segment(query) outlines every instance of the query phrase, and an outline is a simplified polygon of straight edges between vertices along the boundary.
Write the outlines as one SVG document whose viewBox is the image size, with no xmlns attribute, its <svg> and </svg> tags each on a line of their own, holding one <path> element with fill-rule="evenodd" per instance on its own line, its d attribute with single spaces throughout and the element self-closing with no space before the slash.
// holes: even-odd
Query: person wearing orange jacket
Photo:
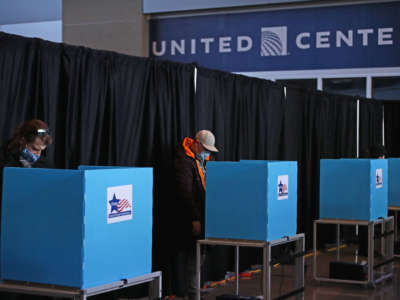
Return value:
<svg viewBox="0 0 400 300">
<path fill-rule="evenodd" d="M 179 235 L 181 243 L 178 255 L 182 257 L 184 269 L 184 296 L 190 299 L 195 299 L 196 291 L 196 259 L 195 250 L 196 240 L 204 237 L 205 203 L 205 190 L 206 162 L 210 160 L 212 152 L 219 152 L 215 145 L 215 136 L 210 130 L 200 130 L 193 139 L 188 137 L 184 138 L 182 144 L 178 146 L 174 163 L 176 180 L 176 192 L 180 218 Z"/>
</svg>

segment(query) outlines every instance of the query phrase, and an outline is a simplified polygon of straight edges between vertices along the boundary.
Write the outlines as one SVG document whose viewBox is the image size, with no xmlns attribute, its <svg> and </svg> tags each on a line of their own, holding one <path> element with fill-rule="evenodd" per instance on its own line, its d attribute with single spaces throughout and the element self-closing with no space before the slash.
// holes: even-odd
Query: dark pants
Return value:
<svg viewBox="0 0 400 300">
<path fill-rule="evenodd" d="M 196 279 L 196 253 L 194 248 L 189 248 L 191 249 L 180 250 L 177 255 L 176 277 L 177 283 L 177 297 L 187 297 L 190 299 L 195 299 L 196 293 L 197 284 Z"/>
</svg>

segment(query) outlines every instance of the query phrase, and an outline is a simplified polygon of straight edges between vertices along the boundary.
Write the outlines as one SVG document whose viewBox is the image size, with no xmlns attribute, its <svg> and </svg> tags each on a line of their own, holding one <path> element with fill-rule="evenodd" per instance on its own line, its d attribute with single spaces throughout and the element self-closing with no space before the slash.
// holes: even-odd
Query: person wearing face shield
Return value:
<svg viewBox="0 0 400 300">
<path fill-rule="evenodd" d="M 188 137 L 184 138 L 183 142 L 178 146 L 174 163 L 175 173 L 177 200 L 179 211 L 179 226 L 177 226 L 180 243 L 178 251 L 181 263 L 184 267 L 183 284 L 183 290 L 177 293 L 179 297 L 184 296 L 189 299 L 195 299 L 196 291 L 196 257 L 195 252 L 196 240 L 204 237 L 205 203 L 205 190 L 206 164 L 211 158 L 212 153 L 219 152 L 215 145 L 215 136 L 210 130 L 200 130 L 193 139 Z"/>
<path fill-rule="evenodd" d="M 1 199 L 3 176 L 3 171 L 4 167 L 44 168 L 50 168 L 54 166 L 46 159 L 45 150 L 52 142 L 52 137 L 50 136 L 49 129 L 46 123 L 37 119 L 26 121 L 16 128 L 11 139 L 0 148 L 0 216 L 1 214 Z M 0 299 L 27 299 L 27 296 L 19 295 L 6 292 L 0 292 Z M 31 296 L 29 299 L 38 299 L 40 298 Z"/>
<path fill-rule="evenodd" d="M 44 152 L 48 145 L 52 143 L 52 138 L 49 133 L 49 129 L 46 123 L 37 119 L 26 121 L 18 127 L 16 129 L 11 140 L 0 148 L 0 167 L 2 168 L 6 167 L 45 168 L 51 167 L 51 165 L 48 161 Z"/>
<path fill-rule="evenodd" d="M 8 167 L 42 168 L 53 168 L 52 164 L 48 161 L 44 152 L 48 145 L 52 143 L 52 138 L 49 133 L 49 129 L 46 123 L 37 119 L 26 121 L 17 127 L 11 139 L 4 145 L 0 149 L 0 194 L 2 190 L 3 168 Z M 1 205 L 0 207 L 0 215 L 1 213 Z M 0 195 L 0 201 L 1 199 L 1 193 Z"/>
</svg>

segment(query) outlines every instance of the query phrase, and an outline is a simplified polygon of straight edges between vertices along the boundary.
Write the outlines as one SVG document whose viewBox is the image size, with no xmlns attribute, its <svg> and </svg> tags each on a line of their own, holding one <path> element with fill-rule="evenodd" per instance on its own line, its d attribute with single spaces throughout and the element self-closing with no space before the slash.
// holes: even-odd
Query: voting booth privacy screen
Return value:
<svg viewBox="0 0 400 300">
<path fill-rule="evenodd" d="M 20 168 L 4 168 L 2 208 L 1 256 L 1 278 L 5 279 L 75 287 L 84 289 L 138 276 L 151 272 L 152 238 L 152 192 L 153 176 L 151 168 L 123 168 L 64 170 Z"/>
<path fill-rule="evenodd" d="M 400 206 L 400 186 L 399 182 L 400 178 L 400 158 L 389 158 L 388 161 L 389 184 L 389 188 L 388 205 L 391 206 Z"/>
<path fill-rule="evenodd" d="M 206 189 L 206 211 L 205 234 L 206 238 L 244 239 L 248 240 L 271 241 L 287 236 L 295 235 L 297 230 L 297 162 L 269 161 L 241 161 L 239 162 L 209 162 L 207 166 Z"/>
<path fill-rule="evenodd" d="M 362 220 L 373 221 L 380 217 L 387 218 L 388 194 L 388 162 L 384 159 L 322 159 L 320 166 L 320 218 L 325 219 L 335 219 Z"/>
</svg>

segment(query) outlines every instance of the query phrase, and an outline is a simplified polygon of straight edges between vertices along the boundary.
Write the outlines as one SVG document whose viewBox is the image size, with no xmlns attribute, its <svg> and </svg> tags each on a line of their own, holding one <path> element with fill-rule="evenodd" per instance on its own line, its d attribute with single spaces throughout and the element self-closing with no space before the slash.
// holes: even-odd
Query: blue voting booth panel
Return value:
<svg viewBox="0 0 400 300">
<path fill-rule="evenodd" d="M 1 249 L 1 278 L 5 279 L 68 286 L 84 289 L 146 274 L 151 272 L 152 236 L 152 169 L 148 168 L 59 170 L 12 168 L 5 168 L 3 186 Z"/>
<path fill-rule="evenodd" d="M 83 252 L 82 243 L 84 236 L 83 220 L 84 214 L 84 204 L 82 200 L 84 192 L 83 180 L 84 173 L 74 170 L 60 170 L 9 168 L 5 168 L 3 182 L 1 246 L 1 273 L 2 279 L 29 281 L 81 287 L 82 283 L 82 268 Z"/>
<path fill-rule="evenodd" d="M 126 278 L 130 278 L 151 273 L 152 258 L 152 194 L 153 176 L 151 168 L 134 168 L 124 169 L 118 167 L 114 169 L 85 170 L 86 187 L 84 257 L 85 266 L 83 270 L 84 278 L 84 287 L 100 285 Z M 108 217 L 112 208 L 109 203 L 114 197 L 119 200 L 118 206 L 127 198 L 126 193 L 130 194 L 132 198 L 132 203 L 126 203 L 127 207 L 122 212 L 131 211 L 131 215 L 120 215 L 121 219 L 128 216 L 127 220 L 115 221 L 110 221 Z M 99 199 L 104 199 L 104 203 L 99 206 Z"/>
<path fill-rule="evenodd" d="M 389 183 L 389 188 L 388 205 L 391 206 L 400 206 L 400 183 L 399 185 L 400 179 L 400 158 L 389 158 L 388 161 Z"/>
<path fill-rule="evenodd" d="M 206 215 L 205 234 L 206 238 L 216 238 L 239 239 L 269 241 L 296 234 L 297 214 L 297 162 L 239 161 L 241 162 L 210 162 L 207 166 L 206 189 Z"/>
<path fill-rule="evenodd" d="M 387 160 L 383 159 L 323 159 L 320 165 L 320 218 L 331 219 L 365 220 L 370 221 L 375 220 L 380 217 L 387 217 L 388 193 L 388 165 Z"/>
</svg>

